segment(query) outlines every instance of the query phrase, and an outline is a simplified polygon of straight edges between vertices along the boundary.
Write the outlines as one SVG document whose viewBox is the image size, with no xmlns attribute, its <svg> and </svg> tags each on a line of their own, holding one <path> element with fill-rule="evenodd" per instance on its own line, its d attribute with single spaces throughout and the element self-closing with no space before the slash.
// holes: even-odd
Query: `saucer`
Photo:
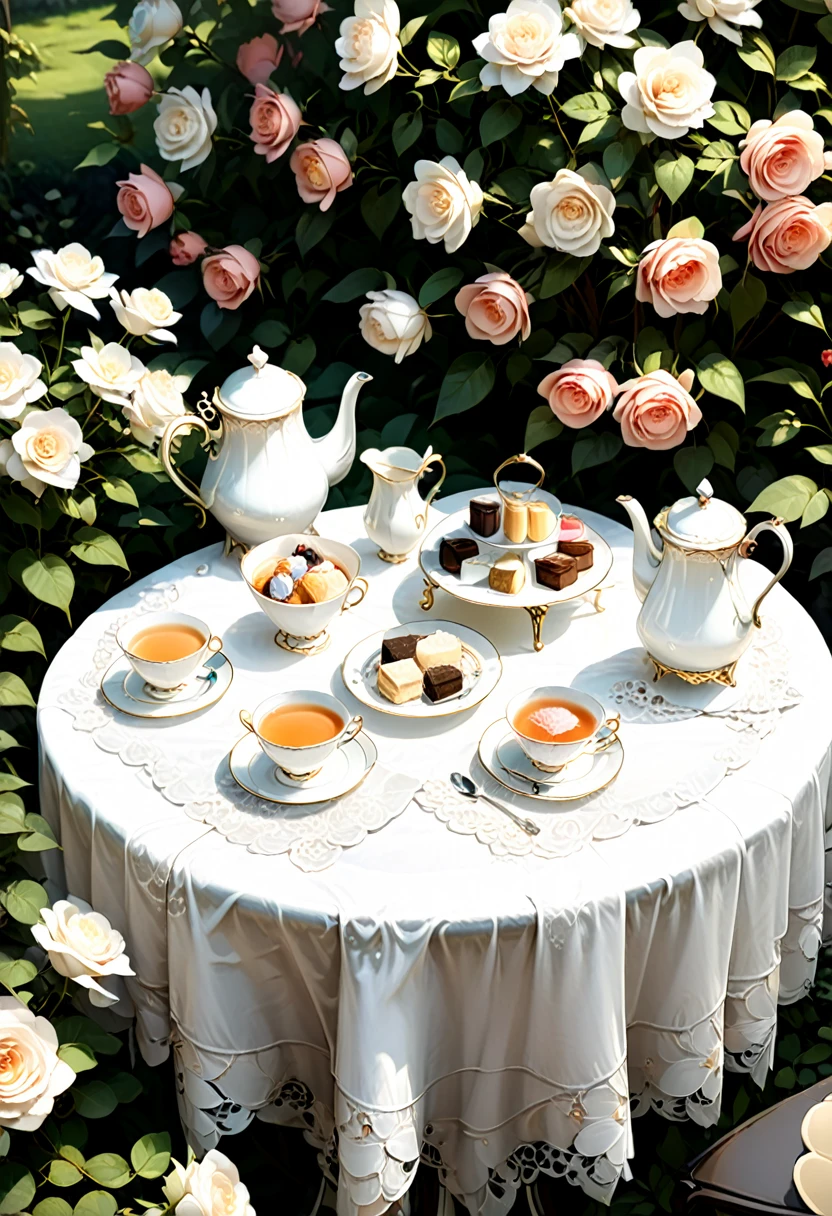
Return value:
<svg viewBox="0 0 832 1216">
<path fill-rule="evenodd" d="M 156 720 L 181 717 L 200 711 L 218 702 L 229 688 L 233 679 L 233 667 L 227 657 L 220 651 L 207 659 L 204 665 L 196 670 L 180 688 L 169 694 L 162 694 L 152 691 L 135 671 L 126 656 L 122 655 L 107 669 L 101 680 L 101 693 L 109 704 L 126 715 Z"/>
<path fill-rule="evenodd" d="M 273 761 L 265 755 L 255 736 L 249 732 L 235 744 L 229 756 L 229 766 L 232 777 L 242 789 L 268 802 L 299 806 L 326 802 L 344 796 L 358 787 L 374 767 L 377 757 L 377 749 L 368 735 L 362 731 L 351 740 L 335 751 L 315 776 L 301 783 L 293 781 L 278 771 Z"/>
<path fill-rule="evenodd" d="M 528 758 L 503 718 L 488 726 L 482 736 L 478 748 L 479 760 L 486 771 L 504 788 L 528 798 L 545 801 L 569 801 L 585 798 L 600 791 L 613 782 L 620 772 L 624 758 L 623 747 L 619 739 L 598 755 L 584 755 L 567 764 L 560 773 L 550 774 L 536 768 Z M 534 793 L 533 782 L 539 786 L 539 793 Z"/>
<path fill-rule="evenodd" d="M 450 621 L 432 620 L 427 630 L 425 621 L 412 622 L 374 633 L 355 645 L 348 653 L 341 667 L 342 679 L 347 689 L 363 704 L 379 712 L 397 716 L 426 719 L 447 716 L 468 711 L 483 701 L 497 685 L 502 675 L 502 665 L 498 651 L 489 640 L 477 631 Z M 458 636 L 462 644 L 462 664 L 463 686 L 461 692 L 434 703 L 423 693 L 419 699 L 397 705 L 387 700 L 377 689 L 377 675 L 383 638 L 414 634 L 422 634 L 444 630 Z"/>
</svg>

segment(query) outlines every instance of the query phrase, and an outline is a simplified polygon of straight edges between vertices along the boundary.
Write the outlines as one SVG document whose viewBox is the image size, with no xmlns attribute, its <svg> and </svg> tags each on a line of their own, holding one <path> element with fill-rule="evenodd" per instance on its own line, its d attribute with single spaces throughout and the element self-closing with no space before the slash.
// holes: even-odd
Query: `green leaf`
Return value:
<svg viewBox="0 0 832 1216">
<path fill-rule="evenodd" d="M 466 411 L 480 403 L 488 394 L 494 385 L 495 373 L 493 364 L 487 355 L 473 352 L 460 355 L 450 366 L 443 380 L 439 394 L 434 421 Z"/>
<path fill-rule="evenodd" d="M 735 452 L 724 436 L 719 432 L 712 430 L 708 435 L 706 441 L 714 456 L 715 463 L 733 472 L 735 468 Z"/>
<path fill-rule="evenodd" d="M 22 746 L 13 736 L 4 730 L 0 730 L 0 752 L 16 747 Z"/>
<path fill-rule="evenodd" d="M 94 565 L 117 566 L 129 571 L 129 566 L 120 545 L 111 535 L 99 529 L 90 527 L 82 527 L 75 532 L 74 541 L 69 550 L 82 561 Z"/>
<path fill-rule="evenodd" d="M 432 61 L 442 67 L 450 70 L 454 68 L 460 59 L 460 47 L 456 38 L 438 31 L 432 31 L 427 37 L 427 52 Z"/>
<path fill-rule="evenodd" d="M 829 499 L 827 495 L 824 491 L 818 491 L 810 500 L 801 517 L 801 529 L 817 522 L 825 516 L 829 508 Z"/>
<path fill-rule="evenodd" d="M 134 1144 L 131 1150 L 130 1157 L 133 1169 L 141 1178 L 152 1179 L 162 1176 L 168 1168 L 171 1155 L 171 1143 L 169 1134 L 165 1132 L 158 1132 L 145 1134 Z"/>
<path fill-rule="evenodd" d="M 106 496 L 112 501 L 138 507 L 138 501 L 135 492 L 129 482 L 120 477 L 111 477 L 102 482 L 101 488 Z M 257 340 L 255 331 L 254 339 Z"/>
<path fill-rule="evenodd" d="M 425 309 L 458 286 L 464 276 L 464 271 L 455 267 L 444 267 L 430 276 L 419 291 L 418 302 L 421 308 Z"/>
<path fill-rule="evenodd" d="M 25 815 L 25 827 L 27 834 L 21 836 L 18 840 L 18 848 L 25 852 L 43 851 L 58 847 L 53 831 L 47 820 L 37 813 L 32 812 Z"/>
<path fill-rule="evenodd" d="M 27 686 L 20 677 L 12 673 L 0 673 L 0 708 L 6 708 L 20 706 L 35 707 L 35 703 Z"/>
<path fill-rule="evenodd" d="M 826 333 L 825 326 L 820 308 L 812 302 L 790 301 L 783 305 L 782 312 L 794 320 L 817 328 Z"/>
<path fill-rule="evenodd" d="M 131 1175 L 130 1167 L 125 1159 L 117 1154 L 110 1152 L 105 1152 L 88 1159 L 86 1165 L 86 1171 L 95 1182 L 112 1189 L 117 1189 L 125 1185 L 129 1182 Z"/>
<path fill-rule="evenodd" d="M 827 14 L 820 19 L 817 23 L 817 29 L 828 42 L 832 42 L 832 14 Z"/>
<path fill-rule="evenodd" d="M 557 253 L 549 257 L 546 270 L 538 294 L 539 298 L 546 299 L 558 294 L 570 286 L 581 275 L 591 262 L 591 258 L 578 258 L 568 254 Z"/>
<path fill-rule="evenodd" d="M 441 118 L 437 121 L 434 133 L 438 147 L 442 152 L 456 157 L 461 153 L 464 147 L 464 137 L 457 127 L 445 118 Z"/>
<path fill-rule="evenodd" d="M 734 287 L 730 295 L 730 312 L 733 325 L 735 342 L 740 331 L 744 326 L 761 312 L 767 301 L 767 290 L 763 281 L 750 274 L 746 274 L 745 278 Z"/>
<path fill-rule="evenodd" d="M 807 1065 L 815 1065 L 823 1062 L 829 1059 L 832 1054 L 832 1048 L 828 1044 L 816 1044 L 811 1047 L 799 1057 L 802 1064 Z"/>
<path fill-rule="evenodd" d="M 0 834 L 11 834 L 25 830 L 25 810 L 22 802 L 18 796 L 14 794 L 0 795 Z"/>
<path fill-rule="evenodd" d="M 258 323 L 252 334 L 252 340 L 256 343 L 269 349 L 282 345 L 289 338 L 289 329 L 283 322 L 273 319 L 269 319 Z"/>
<path fill-rule="evenodd" d="M 421 109 L 411 113 L 401 114 L 394 122 L 391 134 L 395 152 L 400 156 L 417 141 L 422 132 L 423 121 Z"/>
<path fill-rule="evenodd" d="M 73 1216 L 115 1216 L 118 1206 L 114 1197 L 106 1191 L 97 1190 L 86 1193 L 79 1201 L 74 1208 Z"/>
<path fill-rule="evenodd" d="M 478 76 L 466 79 L 455 85 L 450 94 L 448 100 L 451 102 L 471 96 L 483 91 L 481 82 Z"/>
<path fill-rule="evenodd" d="M 480 122 L 480 139 L 482 146 L 487 146 L 505 138 L 518 128 L 522 120 L 522 112 L 519 107 L 510 101 L 504 100 L 493 103 L 484 113 Z"/>
<path fill-rule="evenodd" d="M 87 1044 L 98 1054 L 109 1055 L 114 1055 L 120 1050 L 121 1042 L 117 1037 L 102 1030 L 92 1019 L 79 1015 L 74 1015 L 59 1021 L 54 1025 L 60 1043 L 68 1043 L 79 1042 Z"/>
<path fill-rule="evenodd" d="M 827 573 L 832 572 L 832 547 L 827 547 L 819 552 L 814 559 L 809 576 L 810 581 Z"/>
<path fill-rule="evenodd" d="M 714 464 L 714 454 L 708 446 L 679 448 L 674 454 L 673 463 L 676 472 L 686 489 L 693 494 L 700 482 L 710 474 Z"/>
<path fill-rule="evenodd" d="M 318 207 L 308 208 L 302 213 L 295 230 L 295 239 L 301 256 L 305 257 L 328 233 L 335 220 L 337 207 L 322 213 Z"/>
<path fill-rule="evenodd" d="M 115 60 L 127 60 L 130 56 L 130 47 L 122 43 L 115 40 L 103 40 L 88 48 L 74 52 L 80 54 L 87 54 L 98 53 Z"/>
<path fill-rule="evenodd" d="M 9 560 L 9 572 L 12 578 L 23 585 L 28 592 L 40 600 L 63 610 L 69 619 L 69 606 L 74 590 L 75 582 L 72 570 L 62 558 L 54 554 L 47 554 L 42 558 L 38 558 L 30 549 L 16 551 Z"/>
<path fill-rule="evenodd" d="M 133 468 L 142 473 L 160 473 L 164 471 L 161 461 L 151 452 L 144 448 L 137 448 L 133 450 L 122 450 L 121 454 Z"/>
<path fill-rule="evenodd" d="M 598 436 L 588 436 L 576 441 L 572 450 L 572 471 L 573 475 L 583 470 L 610 462 L 617 456 L 623 445 L 620 435 L 605 433 Z"/>
<path fill-rule="evenodd" d="M 704 357 L 697 366 L 697 372 L 701 385 L 709 392 L 738 405 L 741 410 L 745 411 L 745 395 L 743 379 L 735 365 L 718 351 Z"/>
<path fill-rule="evenodd" d="M 655 175 L 659 186 L 673 204 L 677 201 L 691 183 L 694 171 L 694 163 L 688 156 L 680 155 L 677 159 L 671 154 L 665 153 L 655 162 Z"/>
<path fill-rule="evenodd" d="M 96 1067 L 97 1059 L 91 1048 L 85 1044 L 77 1043 L 61 1044 L 58 1050 L 58 1057 L 70 1066 L 76 1074 Z"/>
<path fill-rule="evenodd" d="M 34 651 L 46 657 L 40 633 L 30 622 L 19 616 L 9 615 L 0 618 L 0 647 L 9 650 L 19 652 L 27 652 Z"/>
<path fill-rule="evenodd" d="M 385 286 L 386 280 L 381 271 L 373 268 L 357 269 L 350 273 L 323 295 L 322 300 L 337 303 L 345 303 L 366 295 L 367 292 L 379 290 Z"/>
<path fill-rule="evenodd" d="M 790 523 L 800 518 L 811 500 L 818 490 L 816 483 L 810 479 L 801 475 L 792 475 L 773 482 L 763 490 L 748 507 L 748 511 L 770 512 Z"/>
<path fill-rule="evenodd" d="M 117 156 L 121 146 L 115 142 L 107 142 L 93 146 L 82 160 L 75 167 L 75 171 L 87 167 L 100 167 L 106 165 Z"/>
<path fill-rule="evenodd" d="M 39 921 L 41 909 L 49 905 L 49 900 L 45 890 L 40 884 L 29 879 L 10 882 L 6 887 L 0 890 L 0 903 L 12 918 L 22 924 L 33 925 Z"/>
<path fill-rule="evenodd" d="M 309 334 L 297 341 L 293 341 L 289 344 L 283 357 L 282 366 L 285 370 L 290 371 L 299 376 L 303 376 L 314 361 L 316 354 L 316 344 Z"/>
<path fill-rule="evenodd" d="M 55 317 L 51 314 L 29 304 L 23 304 L 19 307 L 18 314 L 21 324 L 25 327 L 37 330 L 41 330 L 47 328 L 55 323 Z"/>
<path fill-rule="evenodd" d="M 808 72 L 814 64 L 817 54 L 817 47 L 794 45 L 789 47 L 777 57 L 775 75 L 778 80 L 790 82 L 797 80 Z"/>
<path fill-rule="evenodd" d="M 373 186 L 365 192 L 361 200 L 361 214 L 367 226 L 376 237 L 380 240 L 394 218 L 401 205 L 401 189 L 396 185 L 380 195 L 377 187 Z"/>
<path fill-rule="evenodd" d="M 801 397 L 817 402 L 817 399 L 809 383 L 799 372 L 791 368 L 781 368 L 774 371 L 751 378 L 748 383 L 762 382 L 788 386 Z"/>
<path fill-rule="evenodd" d="M 820 445 L 805 448 L 804 450 L 820 463 L 830 465 L 832 465 L 832 444 Z"/>
<path fill-rule="evenodd" d="M 770 43 L 766 37 L 759 33 L 746 35 L 742 47 L 738 48 L 738 56 L 752 69 L 759 72 L 765 72 L 773 76 L 775 71 L 775 57 Z"/>
<path fill-rule="evenodd" d="M 639 147 L 632 140 L 628 139 L 619 139 L 607 145 L 603 153 L 603 165 L 604 171 L 611 180 L 615 181 L 623 177 L 631 168 Z"/>
<path fill-rule="evenodd" d="M 556 418 L 551 409 L 546 403 L 532 410 L 527 421 L 523 449 L 527 453 L 549 440 L 557 437 L 563 431 L 563 424 Z"/>
<path fill-rule="evenodd" d="M 83 1180 L 83 1176 L 76 1166 L 67 1161 L 60 1159 L 54 1159 L 50 1164 L 48 1178 L 52 1184 L 61 1187 L 68 1187 L 76 1185 Z"/>
<path fill-rule="evenodd" d="M 0 1216 L 11 1216 L 27 1209 L 36 1192 L 36 1185 L 31 1173 L 24 1166 L 17 1163 L 5 1161 L 0 1166 Z"/>
<path fill-rule="evenodd" d="M 110 1086 L 100 1080 L 93 1080 L 84 1085 L 76 1085 L 71 1091 L 75 1101 L 77 1111 L 82 1117 L 92 1119 L 103 1118 L 111 1114 L 118 1104 L 117 1098 Z"/>
<path fill-rule="evenodd" d="M 709 124 L 724 134 L 732 135 L 745 134 L 751 126 L 751 118 L 746 108 L 736 102 L 720 100 L 713 103 L 714 107 L 714 115 L 706 120 Z"/>
<path fill-rule="evenodd" d="M 37 974 L 37 968 L 32 962 L 22 959 L 3 959 L 0 963 L 0 982 L 7 987 L 13 989 L 20 987 L 30 982 Z"/>
<path fill-rule="evenodd" d="M 785 1067 L 777 1072 L 774 1079 L 774 1085 L 779 1088 L 790 1089 L 794 1088 L 796 1084 L 796 1077 L 795 1070 L 790 1067 Z"/>
<path fill-rule="evenodd" d="M 16 494 L 11 494 L 2 500 L 2 507 L 5 514 L 15 523 L 31 526 L 37 529 L 41 529 L 41 513 L 38 507 L 32 502 Z"/>
<path fill-rule="evenodd" d="M 584 123 L 594 122 L 605 117 L 613 108 L 613 103 L 605 94 L 593 91 L 568 98 L 561 107 L 562 113 L 571 118 Z"/>
<path fill-rule="evenodd" d="M 411 19 L 402 29 L 399 36 L 399 40 L 402 47 L 407 46 L 428 18 L 428 14 Z"/>
<path fill-rule="evenodd" d="M 33 1210 L 32 1216 L 72 1216 L 72 1209 L 71 1205 L 61 1198 L 56 1196 L 50 1196 L 38 1203 Z"/>
<path fill-rule="evenodd" d="M 689 217 L 678 222 L 669 229 L 667 234 L 667 238 L 682 237 L 700 239 L 704 236 L 705 231 L 704 226 L 697 217 Z"/>
<path fill-rule="evenodd" d="M 142 1083 L 132 1074 L 121 1071 L 109 1077 L 109 1084 L 119 1103 L 128 1103 L 134 1101 L 143 1091 Z"/>
</svg>

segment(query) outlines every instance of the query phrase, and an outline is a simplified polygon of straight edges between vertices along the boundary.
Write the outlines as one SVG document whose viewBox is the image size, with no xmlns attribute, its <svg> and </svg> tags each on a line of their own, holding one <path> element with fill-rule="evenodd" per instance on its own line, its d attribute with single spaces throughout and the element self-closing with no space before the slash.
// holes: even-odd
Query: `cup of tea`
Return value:
<svg viewBox="0 0 832 1216">
<path fill-rule="evenodd" d="M 202 665 L 207 655 L 216 653 L 222 646 L 222 639 L 212 634 L 210 628 L 198 618 L 179 612 L 156 612 L 130 621 L 119 629 L 116 640 L 137 673 L 150 688 L 166 693 L 175 691 Z"/>
<path fill-rule="evenodd" d="M 619 715 L 608 716 L 602 704 L 589 694 L 573 688 L 557 686 L 541 686 L 520 692 L 508 702 L 506 713 L 508 723 L 524 752 L 535 767 L 547 772 L 556 772 L 581 755 L 603 751 L 616 741 L 620 720 Z"/>
<path fill-rule="evenodd" d="M 280 771 L 294 781 L 305 781 L 316 775 L 334 752 L 357 735 L 364 725 L 361 715 L 353 717 L 342 703 L 331 695 L 316 692 L 295 691 L 277 694 L 264 700 L 253 713 L 241 710 L 240 719 L 246 729 L 254 734 L 267 757 L 272 760 Z"/>
</svg>

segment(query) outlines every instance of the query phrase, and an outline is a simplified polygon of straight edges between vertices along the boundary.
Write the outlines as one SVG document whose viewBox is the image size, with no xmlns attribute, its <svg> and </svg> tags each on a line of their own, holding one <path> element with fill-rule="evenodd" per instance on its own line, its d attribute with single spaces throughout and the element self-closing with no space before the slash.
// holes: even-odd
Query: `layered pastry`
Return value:
<svg viewBox="0 0 832 1216">
<path fill-rule="evenodd" d="M 464 559 L 459 570 L 460 582 L 465 585 L 472 585 L 487 581 L 492 564 L 491 560 L 481 556 Z"/>
<path fill-rule="evenodd" d="M 498 559 L 493 565 L 489 573 L 489 585 L 492 590 L 511 595 L 518 594 L 525 584 L 526 578 L 525 566 L 521 558 L 514 554 L 509 554 Z"/>
<path fill-rule="evenodd" d="M 510 500 L 506 500 L 503 505 L 503 531 L 506 537 L 511 543 L 520 544 L 525 542 L 528 534 L 529 513 L 527 504 L 523 502 L 517 502 Z"/>
<path fill-rule="evenodd" d="M 528 504 L 528 539 L 533 542 L 544 541 L 553 533 L 557 521 L 556 516 L 546 502 L 540 501 L 533 501 Z"/>
<path fill-rule="evenodd" d="M 415 658 L 422 671 L 426 671 L 431 667 L 448 665 L 461 668 L 462 646 L 459 638 L 445 631 L 438 631 L 419 640 L 416 647 Z"/>
<path fill-rule="evenodd" d="M 348 579 L 342 570 L 330 561 L 324 559 L 309 546 L 298 545 L 291 555 L 274 560 L 257 572 L 252 584 L 260 594 L 277 601 L 292 604 L 318 603 L 342 594 L 348 587 Z"/>
<path fill-rule="evenodd" d="M 310 569 L 296 585 L 295 590 L 300 597 L 300 602 L 306 604 L 323 602 L 334 598 L 346 592 L 349 586 L 349 581 L 342 570 L 329 561 L 324 561 L 315 567 Z"/>
<path fill-rule="evenodd" d="M 576 562 L 578 573 L 593 567 L 594 551 L 592 543 L 584 540 L 573 540 L 571 541 L 559 541 L 558 548 L 558 553 L 574 558 Z"/>
<path fill-rule="evenodd" d="M 459 574 L 462 562 L 479 554 L 479 546 L 472 538 L 464 537 L 443 538 L 440 545 L 439 560 L 443 569 L 450 573 Z"/>
<path fill-rule="evenodd" d="M 425 636 L 411 634 L 383 639 L 377 679 L 378 692 L 395 705 L 418 699 L 424 691 L 431 701 L 441 700 L 460 692 L 463 686 L 462 665 L 462 647 L 460 639 L 444 630 Z"/>
<path fill-rule="evenodd" d="M 535 559 L 534 563 L 537 582 L 542 586 L 558 591 L 574 583 L 577 579 L 578 569 L 575 558 L 564 554 L 553 553 L 544 557 Z"/>
<path fill-rule="evenodd" d="M 399 661 L 408 658 L 415 658 L 417 643 L 422 639 L 423 635 L 409 634 L 383 639 L 380 660 L 382 665 Z"/>
<path fill-rule="evenodd" d="M 462 691 L 463 679 L 461 670 L 451 665 L 440 665 L 428 668 L 424 675 L 424 692 L 431 702 L 437 702 Z"/>
<path fill-rule="evenodd" d="M 585 531 L 582 521 L 573 515 L 561 515 L 559 535 L 559 541 L 570 541 L 583 539 Z"/>
<path fill-rule="evenodd" d="M 378 670 L 378 687 L 379 693 L 394 704 L 401 704 L 421 697 L 423 689 L 423 678 L 421 670 L 413 658 L 405 658 L 394 662 L 382 663 Z"/>
<path fill-rule="evenodd" d="M 480 536 L 488 537 L 493 535 L 499 530 L 501 514 L 500 503 L 495 499 L 480 496 L 471 499 L 469 505 L 469 521 L 471 529 Z"/>
</svg>

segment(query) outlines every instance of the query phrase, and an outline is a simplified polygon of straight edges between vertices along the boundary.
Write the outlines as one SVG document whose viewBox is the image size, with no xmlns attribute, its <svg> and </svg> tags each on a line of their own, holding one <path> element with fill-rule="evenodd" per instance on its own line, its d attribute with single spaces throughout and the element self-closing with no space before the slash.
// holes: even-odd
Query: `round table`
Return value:
<svg viewBox="0 0 832 1216">
<path fill-rule="evenodd" d="M 406 1192 L 417 1168 L 433 1167 L 473 1214 L 507 1212 L 518 1187 L 543 1172 L 566 1178 L 602 1200 L 639 1160 L 632 1114 L 652 1107 L 671 1119 L 717 1120 L 725 1066 L 763 1079 L 773 1057 L 777 1002 L 796 1000 L 811 985 L 822 931 L 832 728 L 826 704 L 832 659 L 809 616 L 780 586 L 766 601 L 767 620 L 789 650 L 788 681 L 800 703 L 765 715 L 752 749 L 737 759 L 737 723 L 635 711 L 621 728 L 627 755 L 618 788 L 642 780 L 647 795 L 628 819 L 627 808 L 555 807 L 547 855 L 499 839 L 419 793 L 473 762 L 478 740 L 515 690 L 542 682 L 565 684 L 627 671 L 639 658 L 631 573 L 632 533 L 610 519 L 583 512 L 615 551 L 605 613 L 582 601 L 548 612 L 540 654 L 532 649 L 526 613 L 469 606 L 439 592 L 429 614 L 419 608 L 423 585 L 416 555 L 398 567 L 381 562 L 363 531 L 360 507 L 322 513 L 317 532 L 355 545 L 371 589 L 362 604 L 335 622 L 330 650 L 309 658 L 280 651 L 239 575 L 239 561 L 215 545 L 180 559 L 120 593 L 85 621 L 51 664 L 39 703 L 42 810 L 64 845 L 55 884 L 88 901 L 123 932 L 136 975 L 129 985 L 142 1053 L 152 1063 L 174 1054 L 183 1122 L 193 1148 L 202 1151 L 255 1118 L 302 1128 L 338 1185 L 339 1213 L 375 1216 Z M 236 807 L 211 793 L 240 730 L 237 715 L 275 690 L 326 688 L 362 714 L 394 792 L 362 826 L 336 824 L 327 840 L 287 849 L 280 807 Z M 432 617 L 463 623 L 490 637 L 504 660 L 503 678 L 483 704 L 460 715 L 420 725 L 359 706 L 342 687 L 339 665 L 350 646 L 376 629 Z M 103 705 L 96 683 L 112 655 L 114 624 L 127 613 L 173 601 L 221 634 L 236 675 L 224 699 L 192 719 L 150 724 L 121 718 Z M 657 774 L 682 739 L 682 755 L 720 756 L 726 776 L 701 795 L 693 777 L 659 798 Z M 458 510 L 470 494 L 443 499 L 431 512 Z M 766 572 L 747 563 L 750 586 Z"/>
</svg>

